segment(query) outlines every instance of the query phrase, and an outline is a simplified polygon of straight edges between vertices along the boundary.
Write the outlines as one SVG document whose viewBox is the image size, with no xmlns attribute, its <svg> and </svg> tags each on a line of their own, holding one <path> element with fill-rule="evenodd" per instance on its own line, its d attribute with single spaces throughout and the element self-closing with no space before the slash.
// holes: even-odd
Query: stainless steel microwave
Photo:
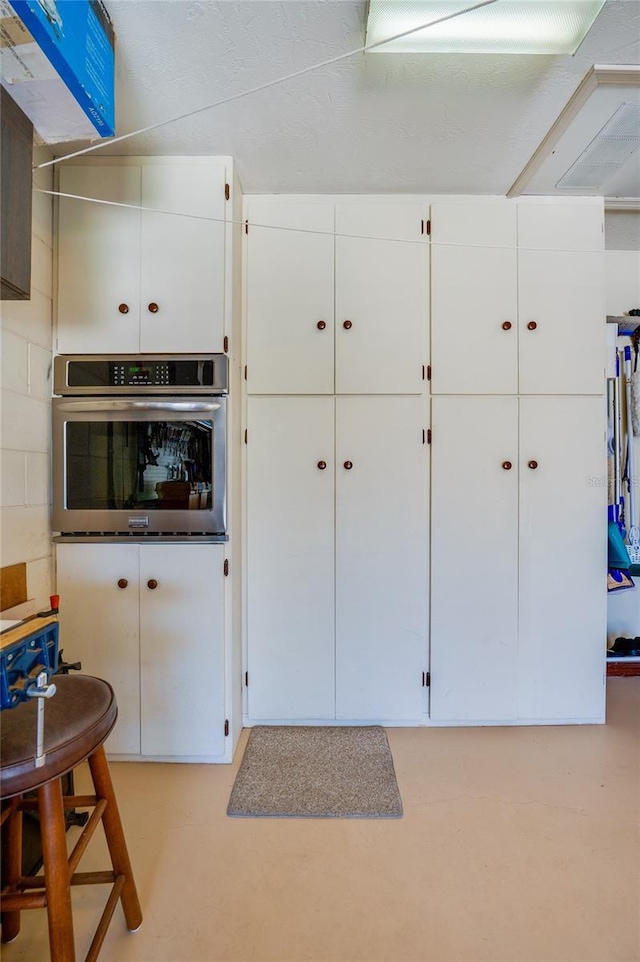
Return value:
<svg viewBox="0 0 640 962">
<path fill-rule="evenodd" d="M 226 539 L 226 396 L 228 392 L 228 360 L 225 355 L 57 356 L 54 362 L 54 392 L 53 415 L 53 529 L 65 536 L 204 536 L 217 540 Z"/>
</svg>

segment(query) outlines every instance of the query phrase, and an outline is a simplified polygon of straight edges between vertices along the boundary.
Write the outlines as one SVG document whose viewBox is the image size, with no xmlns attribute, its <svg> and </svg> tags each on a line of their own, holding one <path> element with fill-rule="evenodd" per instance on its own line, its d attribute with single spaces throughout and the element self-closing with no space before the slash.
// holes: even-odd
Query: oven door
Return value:
<svg viewBox="0 0 640 962">
<path fill-rule="evenodd" d="M 225 443 L 226 397 L 187 397 L 174 400 L 168 399 L 119 397 L 115 398 L 58 398 L 53 400 L 53 529 L 63 533 L 131 533 L 224 535 L 226 531 L 225 508 Z"/>
</svg>

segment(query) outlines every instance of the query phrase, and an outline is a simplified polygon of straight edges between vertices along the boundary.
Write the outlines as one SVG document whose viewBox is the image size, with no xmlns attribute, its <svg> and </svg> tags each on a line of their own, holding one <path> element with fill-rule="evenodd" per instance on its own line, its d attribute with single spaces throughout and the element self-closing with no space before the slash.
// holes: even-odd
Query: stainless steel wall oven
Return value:
<svg viewBox="0 0 640 962">
<path fill-rule="evenodd" d="M 88 356 L 57 356 L 54 361 L 54 391 L 53 414 L 53 528 L 64 536 L 128 538 L 147 535 L 158 537 L 202 536 L 208 540 L 226 540 L 226 396 L 228 392 L 228 358 L 224 355 L 153 356 L 119 355 L 110 357 Z"/>
</svg>

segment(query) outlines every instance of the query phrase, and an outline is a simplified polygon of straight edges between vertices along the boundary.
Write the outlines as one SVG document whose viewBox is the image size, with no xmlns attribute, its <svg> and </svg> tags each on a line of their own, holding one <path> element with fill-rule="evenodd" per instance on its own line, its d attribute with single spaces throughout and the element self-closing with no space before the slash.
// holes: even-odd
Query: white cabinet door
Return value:
<svg viewBox="0 0 640 962">
<path fill-rule="evenodd" d="M 602 398 L 545 397 L 520 399 L 520 593 L 519 716 L 524 719 L 603 719 L 604 707 L 606 616 L 606 486 L 604 402 Z"/>
<path fill-rule="evenodd" d="M 524 394 L 603 394 L 605 382 L 604 253 L 591 251 L 535 250 L 521 250 L 519 254 L 519 300 L 520 392 Z"/>
<path fill-rule="evenodd" d="M 340 204 L 336 205 L 336 394 L 417 394 L 423 391 L 423 368 L 428 362 L 428 249 L 425 235 L 420 231 L 426 217 L 425 208 L 419 204 Z"/>
<path fill-rule="evenodd" d="M 221 352 L 223 348 L 224 326 L 225 234 L 225 171 L 222 165 L 172 164 L 147 164 L 142 167 L 142 207 L 159 209 L 162 213 L 144 212 L 142 217 L 140 351 L 145 352 Z"/>
<path fill-rule="evenodd" d="M 60 596 L 60 646 L 67 661 L 81 660 L 84 673 L 106 679 L 114 689 L 118 705 L 118 721 L 106 744 L 108 753 L 140 754 L 140 686 L 139 650 L 138 565 L 138 549 L 137 545 L 68 543 L 56 545 L 57 589 Z"/>
<path fill-rule="evenodd" d="M 141 747 L 143 756 L 218 756 L 224 753 L 224 599 L 223 577 L 224 550 L 222 546 L 201 544 L 178 544 L 174 545 L 140 546 L 140 666 L 141 688 Z"/>
<path fill-rule="evenodd" d="M 477 204 L 435 203 L 431 207 L 432 331 L 432 392 L 442 394 L 499 394 L 518 393 L 518 362 L 516 206 L 506 201 Z"/>
<path fill-rule="evenodd" d="M 248 398 L 247 497 L 247 565 L 248 713 L 252 720 L 329 719 L 334 716 L 334 398 L 300 397 L 296 398 Z"/>
<path fill-rule="evenodd" d="M 426 689 L 422 687 L 422 674 L 427 668 L 427 642 L 428 580 L 427 561 L 428 447 L 422 442 L 426 411 L 422 397 L 355 397 L 336 399 L 336 718 L 345 719 L 419 721 L 426 709 Z"/>
<path fill-rule="evenodd" d="M 431 717 L 437 721 L 499 721 L 517 718 L 518 545 L 518 398 L 472 397 L 435 397 L 432 401 L 433 441 L 432 445 L 431 606 Z"/>
<path fill-rule="evenodd" d="M 334 219 L 333 204 L 291 203 L 270 203 L 257 201 L 250 202 L 247 245 L 247 390 L 252 394 L 332 394 L 334 387 Z"/>
<path fill-rule="evenodd" d="M 140 294 L 139 258 L 140 242 L 140 211 L 61 197 L 59 211 L 57 349 L 62 353 L 138 352 L 139 348 L 139 316 Z M 140 168 L 135 166 L 62 166 L 60 170 L 60 192 L 125 204 L 140 205 Z"/>
</svg>

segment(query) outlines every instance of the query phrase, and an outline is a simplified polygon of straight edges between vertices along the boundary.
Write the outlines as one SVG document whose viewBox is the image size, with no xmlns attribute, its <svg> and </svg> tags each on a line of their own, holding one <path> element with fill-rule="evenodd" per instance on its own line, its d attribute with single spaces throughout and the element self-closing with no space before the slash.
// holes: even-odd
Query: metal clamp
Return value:
<svg viewBox="0 0 640 962">
<path fill-rule="evenodd" d="M 56 692 L 56 688 L 55 684 L 47 684 L 48 680 L 48 676 L 46 671 L 41 671 L 36 678 L 36 684 L 34 688 L 30 688 L 27 693 L 29 697 L 38 699 L 37 716 L 36 745 L 35 768 L 42 767 L 45 763 L 44 740 L 44 717 L 45 699 L 51 698 Z"/>
</svg>

